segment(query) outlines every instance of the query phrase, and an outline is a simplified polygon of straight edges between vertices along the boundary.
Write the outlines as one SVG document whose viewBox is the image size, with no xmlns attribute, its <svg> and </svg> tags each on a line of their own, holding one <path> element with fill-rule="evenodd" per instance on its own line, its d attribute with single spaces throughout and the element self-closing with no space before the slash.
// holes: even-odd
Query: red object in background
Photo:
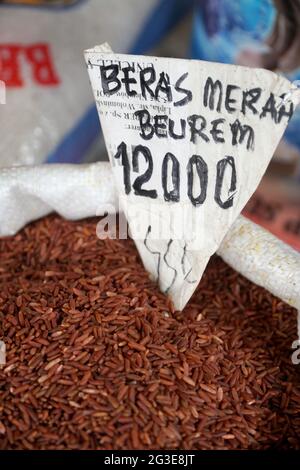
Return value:
<svg viewBox="0 0 300 470">
<path fill-rule="evenodd" d="M 6 87 L 19 87 L 23 86 L 23 82 L 22 78 L 21 69 L 19 62 L 20 53 L 22 49 L 22 45 L 12 44 L 7 45 L 0 45 L 0 79 L 5 82 Z"/>
<path fill-rule="evenodd" d="M 58 85 L 60 81 L 55 69 L 49 45 L 45 43 L 38 43 L 30 45 L 14 44 L 0 44 L 0 80 L 4 81 L 7 87 L 21 87 L 25 85 L 23 69 L 24 65 L 30 67 L 33 82 L 39 85 L 46 86 L 53 86 Z"/>
<path fill-rule="evenodd" d="M 300 198 L 300 189 L 284 183 L 279 180 L 270 178 L 264 178 L 261 184 L 256 192 L 245 207 L 243 214 L 254 222 L 260 225 L 268 230 L 280 239 L 300 252 L 300 206 L 299 202 Z"/>
</svg>

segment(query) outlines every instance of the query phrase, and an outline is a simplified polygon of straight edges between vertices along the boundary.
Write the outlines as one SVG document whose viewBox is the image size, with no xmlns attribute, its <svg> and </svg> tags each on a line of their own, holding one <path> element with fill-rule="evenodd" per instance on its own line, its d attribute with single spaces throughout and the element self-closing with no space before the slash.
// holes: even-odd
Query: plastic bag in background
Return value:
<svg viewBox="0 0 300 470">
<path fill-rule="evenodd" d="M 5 83 L 6 93 L 6 104 L 0 105 L 0 125 L 1 129 L 0 152 L 0 166 L 24 165 L 48 162 L 79 162 L 89 159 L 89 153 L 95 141 L 99 142 L 99 122 L 84 63 L 82 52 L 88 45 L 108 40 L 117 51 L 126 52 L 131 48 L 135 38 L 140 32 L 144 23 L 157 3 L 157 0 L 114 0 L 38 1 L 0 2 L 0 80 Z"/>
<path fill-rule="evenodd" d="M 285 0 L 223 0 L 196 0 L 196 10 L 194 19 L 191 49 L 192 58 L 266 68 L 284 73 L 290 81 L 300 80 L 300 0 L 289 2 Z M 295 113 L 276 152 L 276 158 L 291 175 L 300 178 L 300 109 L 298 108 Z"/>
<path fill-rule="evenodd" d="M 299 185 L 294 182 L 274 176 L 265 176 L 255 193 L 247 204 L 243 213 L 254 222 L 261 225 L 286 243 L 290 245 L 295 249 L 300 251 L 300 189 Z"/>
</svg>

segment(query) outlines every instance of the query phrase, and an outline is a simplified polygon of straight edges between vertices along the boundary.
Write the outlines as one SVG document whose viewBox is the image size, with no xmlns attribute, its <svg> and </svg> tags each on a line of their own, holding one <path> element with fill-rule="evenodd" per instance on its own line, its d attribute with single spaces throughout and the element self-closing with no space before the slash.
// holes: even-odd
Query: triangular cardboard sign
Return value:
<svg viewBox="0 0 300 470">
<path fill-rule="evenodd" d="M 171 297 L 177 310 L 183 309 L 197 286 L 210 257 L 218 248 L 224 236 L 257 187 L 266 169 L 299 99 L 299 90 L 285 78 L 266 70 L 201 61 L 114 54 L 106 44 L 84 52 L 109 156 L 118 188 L 121 208 L 125 212 L 131 232 L 145 267 L 159 283 L 161 290 Z"/>
</svg>

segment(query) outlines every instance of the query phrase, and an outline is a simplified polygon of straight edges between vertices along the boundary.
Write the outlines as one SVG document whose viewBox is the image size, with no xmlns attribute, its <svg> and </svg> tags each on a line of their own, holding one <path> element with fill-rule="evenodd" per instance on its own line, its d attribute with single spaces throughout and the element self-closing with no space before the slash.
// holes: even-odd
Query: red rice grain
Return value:
<svg viewBox="0 0 300 470">
<path fill-rule="evenodd" d="M 169 299 L 160 293 L 143 268 L 132 241 L 109 240 L 101 241 L 96 238 L 96 221 L 67 222 L 56 216 L 50 216 L 28 226 L 16 236 L 0 239 L 0 339 L 6 343 L 7 364 L 0 367 L 0 449 L 239 449 L 300 448 L 300 366 L 293 365 L 291 359 L 291 345 L 296 336 L 296 312 L 264 290 L 252 284 L 230 268 L 218 256 L 212 259 L 195 294 L 183 312 L 175 312 Z"/>
</svg>

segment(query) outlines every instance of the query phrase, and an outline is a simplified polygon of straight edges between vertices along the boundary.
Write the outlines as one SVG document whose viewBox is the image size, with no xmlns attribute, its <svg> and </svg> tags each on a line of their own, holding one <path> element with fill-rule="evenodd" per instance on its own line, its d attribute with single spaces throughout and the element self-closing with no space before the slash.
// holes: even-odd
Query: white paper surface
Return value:
<svg viewBox="0 0 300 470">
<path fill-rule="evenodd" d="M 226 233 L 256 188 L 264 173 L 299 98 L 299 90 L 286 79 L 266 70 L 200 61 L 114 54 L 105 45 L 84 52 L 103 131 L 119 194 L 120 204 L 126 215 L 134 239 L 146 269 L 159 283 L 161 290 L 170 296 L 178 309 L 183 309 L 197 286 L 210 256 L 217 250 Z"/>
</svg>

